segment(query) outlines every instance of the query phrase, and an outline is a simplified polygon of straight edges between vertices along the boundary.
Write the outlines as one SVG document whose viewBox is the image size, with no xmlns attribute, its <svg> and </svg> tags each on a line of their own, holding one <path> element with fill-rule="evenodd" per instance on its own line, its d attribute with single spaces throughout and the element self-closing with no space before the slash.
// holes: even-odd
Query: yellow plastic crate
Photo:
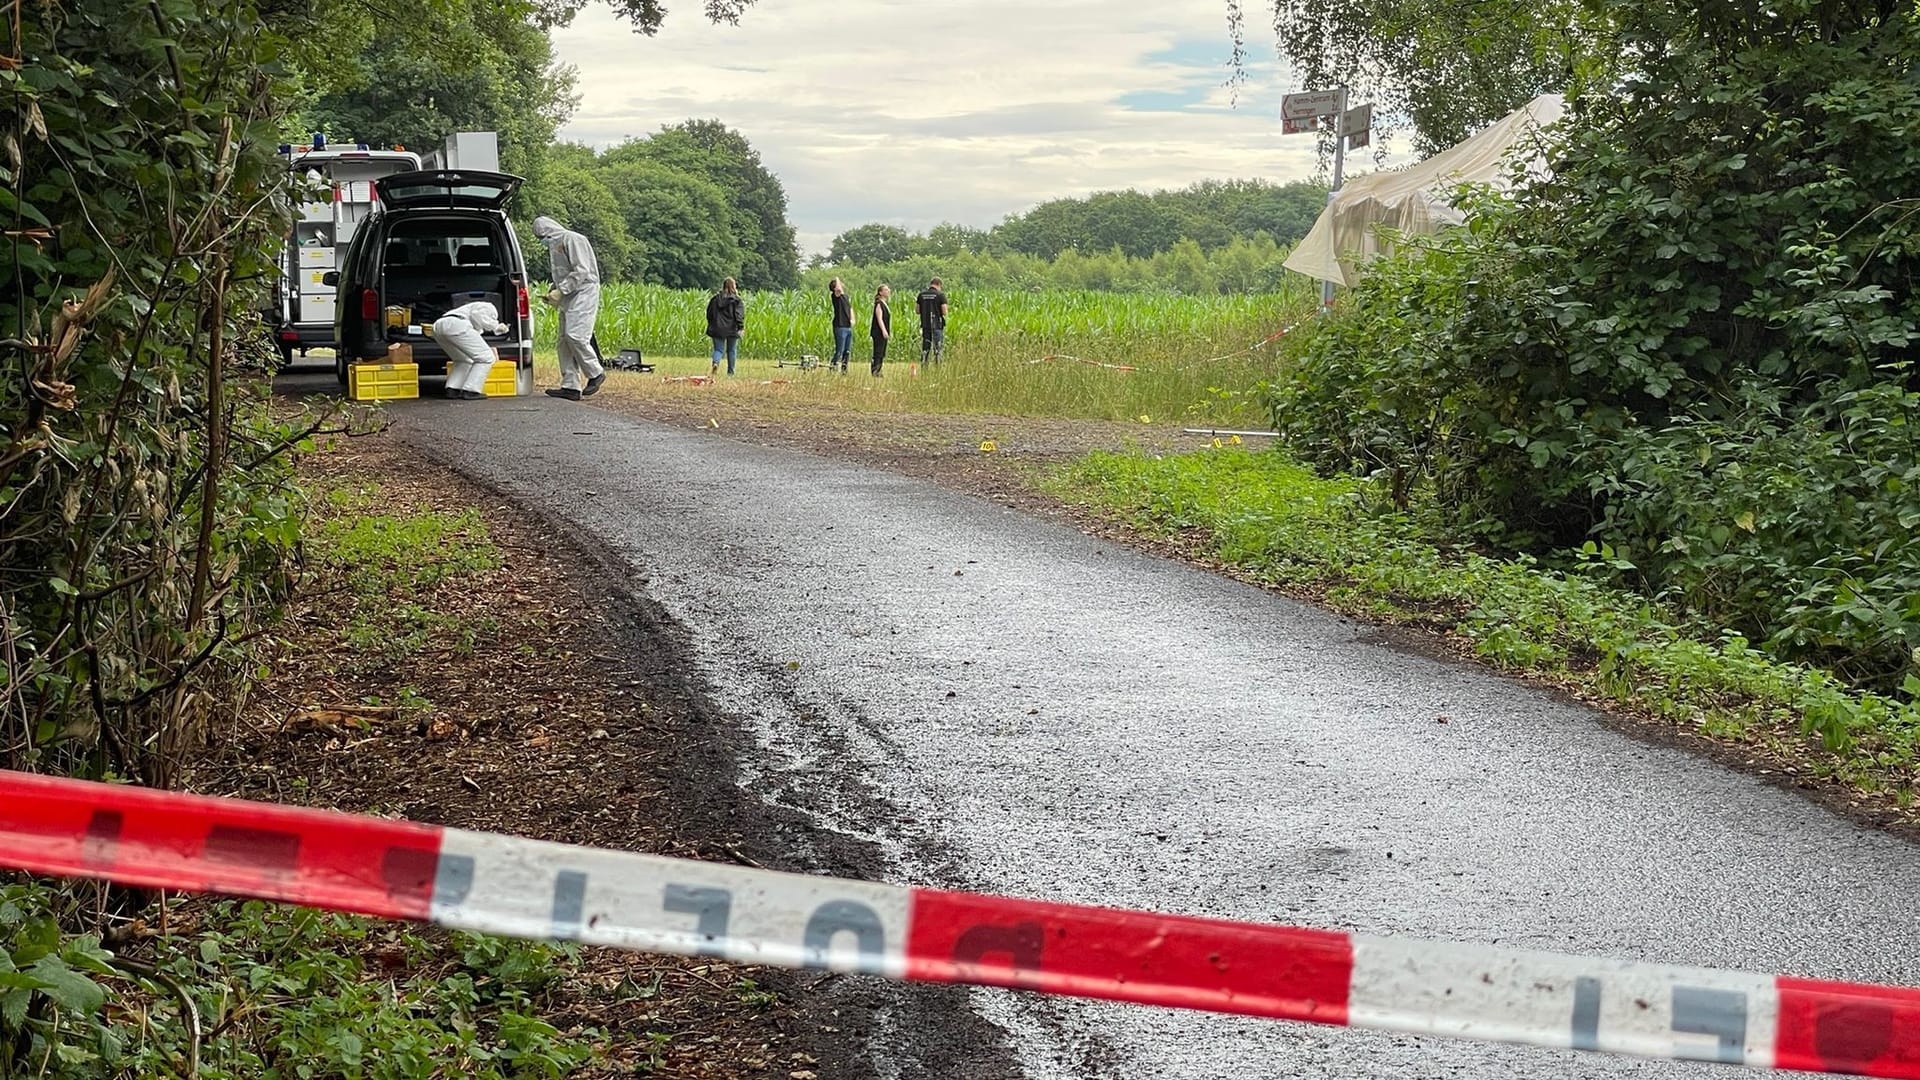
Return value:
<svg viewBox="0 0 1920 1080">
<path fill-rule="evenodd" d="M 516 396 L 518 392 L 518 377 L 516 365 L 513 361 L 496 361 L 491 366 L 482 391 L 489 397 L 501 397 Z"/>
<path fill-rule="evenodd" d="M 349 396 L 352 400 L 363 401 L 414 399 L 419 397 L 419 380 L 417 363 L 364 363 L 349 366 Z"/>
</svg>

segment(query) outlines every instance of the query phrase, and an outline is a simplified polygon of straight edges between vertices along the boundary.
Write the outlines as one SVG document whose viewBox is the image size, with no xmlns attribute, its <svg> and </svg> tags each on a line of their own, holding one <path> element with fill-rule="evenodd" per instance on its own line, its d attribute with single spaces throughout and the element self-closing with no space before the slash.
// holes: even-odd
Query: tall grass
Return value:
<svg viewBox="0 0 1920 1080">
<path fill-rule="evenodd" d="M 1174 296 L 1055 291 L 954 292 L 946 342 L 946 362 L 937 368 L 919 368 L 920 345 L 913 286 L 897 285 L 893 301 L 894 338 L 882 383 L 874 387 L 865 372 L 872 351 L 866 323 L 873 289 L 855 282 L 854 374 L 866 381 L 793 366 L 803 357 L 831 355 L 830 305 L 824 293 L 764 292 L 747 295 L 747 326 L 740 350 L 740 378 L 755 386 L 776 376 L 784 392 L 823 397 L 858 407 L 1122 419 L 1146 416 L 1222 425 L 1265 424 L 1243 393 L 1272 374 L 1277 342 L 1268 339 L 1311 313 L 1313 297 L 1306 289 L 1260 296 Z M 596 334 L 605 353 L 637 347 L 667 375 L 704 373 L 710 344 L 704 333 L 707 293 L 648 285 L 605 285 Z M 538 342 L 551 346 L 555 322 L 542 318 Z"/>
</svg>

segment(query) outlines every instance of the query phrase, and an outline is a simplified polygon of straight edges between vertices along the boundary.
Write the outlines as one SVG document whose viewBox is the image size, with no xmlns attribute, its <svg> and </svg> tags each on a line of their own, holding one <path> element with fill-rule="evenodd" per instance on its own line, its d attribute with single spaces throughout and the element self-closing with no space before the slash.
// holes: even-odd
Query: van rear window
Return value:
<svg viewBox="0 0 1920 1080">
<path fill-rule="evenodd" d="M 490 230 L 468 224 L 449 232 L 445 223 L 423 223 L 427 228 L 396 230 L 389 233 L 383 263 L 388 268 L 468 267 L 479 268 L 499 268 L 503 265 L 501 253 Z"/>
</svg>

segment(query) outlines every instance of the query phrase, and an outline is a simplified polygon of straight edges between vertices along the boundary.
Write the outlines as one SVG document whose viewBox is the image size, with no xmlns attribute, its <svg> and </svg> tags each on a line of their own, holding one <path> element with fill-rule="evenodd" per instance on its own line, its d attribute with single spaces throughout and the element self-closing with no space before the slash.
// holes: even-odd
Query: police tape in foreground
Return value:
<svg viewBox="0 0 1920 1080">
<path fill-rule="evenodd" d="M 573 846 L 344 814 L 0 772 L 0 867 L 169 889 L 255 897 L 531 939 L 560 939 L 636 950 L 716 957 L 740 963 L 866 972 L 898 979 L 964 983 L 1400 1032 L 1855 1075 L 1920 1078 L 1920 991 L 1142 913 L 815 877 Z"/>
</svg>

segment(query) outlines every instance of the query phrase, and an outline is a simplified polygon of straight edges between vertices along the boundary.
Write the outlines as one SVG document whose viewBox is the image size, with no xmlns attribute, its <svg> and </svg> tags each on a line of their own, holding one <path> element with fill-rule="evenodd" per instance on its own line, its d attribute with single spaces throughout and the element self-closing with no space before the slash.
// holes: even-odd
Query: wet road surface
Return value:
<svg viewBox="0 0 1920 1080">
<path fill-rule="evenodd" d="M 1912 844 L 1853 825 L 1799 797 L 1678 750 L 1647 745 L 1608 729 L 1592 711 L 1466 666 L 1393 649 L 1363 625 L 901 475 L 624 419 L 592 407 L 538 398 L 464 404 L 422 401 L 393 409 L 398 437 L 511 496 L 614 560 L 681 625 L 714 702 L 751 735 L 738 780 L 751 793 L 873 853 L 871 867 L 839 866 L 796 834 L 784 869 L 879 874 L 892 881 L 1219 917 L 1869 981 L 1920 980 L 1920 861 Z M 1006 1033 L 1000 1046 L 959 1054 L 976 1067 L 937 1075 L 1185 1078 L 1726 1076 L 1720 1068 L 1394 1036 L 978 990 L 954 995 Z M 936 1034 L 881 1005 L 870 1063 L 875 1076 L 930 1076 Z"/>
</svg>

